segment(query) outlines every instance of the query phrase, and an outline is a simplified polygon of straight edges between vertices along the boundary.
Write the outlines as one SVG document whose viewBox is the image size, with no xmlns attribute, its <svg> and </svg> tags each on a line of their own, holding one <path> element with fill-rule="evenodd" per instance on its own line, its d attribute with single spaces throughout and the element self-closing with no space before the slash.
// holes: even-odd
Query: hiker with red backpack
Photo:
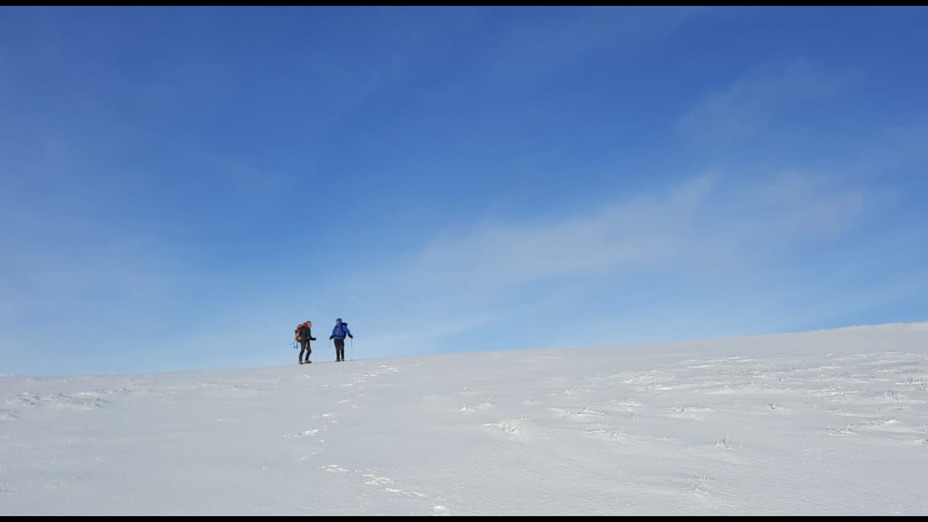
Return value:
<svg viewBox="0 0 928 522">
<path fill-rule="evenodd" d="M 329 338 L 334 341 L 336 352 L 336 362 L 344 362 L 344 341 L 346 336 L 353 339 L 353 336 L 348 328 L 347 322 L 343 322 L 341 318 L 337 318 L 335 325 Z"/>
<path fill-rule="evenodd" d="M 295 333 L 296 340 L 300 343 L 299 364 L 311 364 L 310 358 L 311 350 L 310 340 L 315 342 L 316 338 L 312 337 L 311 331 L 312 321 L 307 321 L 297 326 Z"/>
</svg>

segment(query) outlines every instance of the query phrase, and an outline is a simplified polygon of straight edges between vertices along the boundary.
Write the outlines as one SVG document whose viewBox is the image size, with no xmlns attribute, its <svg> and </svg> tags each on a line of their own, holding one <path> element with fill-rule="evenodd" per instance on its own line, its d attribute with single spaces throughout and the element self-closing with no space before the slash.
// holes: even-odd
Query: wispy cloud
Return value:
<svg viewBox="0 0 928 522">
<path fill-rule="evenodd" d="M 702 175 L 683 182 L 662 194 L 644 195 L 557 222 L 538 222 L 530 224 L 488 223 L 468 231 L 457 231 L 432 240 L 413 263 L 419 281 L 444 287 L 449 274 L 468 274 L 475 285 L 493 289 L 502 289 L 548 278 L 614 271 L 640 266 L 680 269 L 701 259 L 719 260 L 705 249 L 709 245 L 726 255 L 750 247 L 775 251 L 789 247 L 798 241 L 833 239 L 849 229 L 865 209 L 863 187 L 843 187 L 827 177 L 804 173 L 786 172 L 757 176 L 749 184 L 739 180 L 739 173 Z"/>
<path fill-rule="evenodd" d="M 393 290 L 366 300 L 384 298 L 379 315 L 364 319 L 376 321 L 386 337 L 402 336 L 411 319 L 421 325 L 443 325 L 428 335 L 431 341 L 441 345 L 440 336 L 511 318 L 524 296 L 531 295 L 532 306 L 560 310 L 560 315 L 570 315 L 573 299 L 600 300 L 625 294 L 627 285 L 650 280 L 651 294 L 640 298 L 641 304 L 649 300 L 651 310 L 672 308 L 693 298 L 688 292 L 713 284 L 717 295 L 703 295 L 699 309 L 713 314 L 711 301 L 720 298 L 715 307 L 727 308 L 724 295 L 744 291 L 781 291 L 780 285 L 788 285 L 779 269 L 784 258 L 801 254 L 803 246 L 814 240 L 825 245 L 849 233 L 869 208 L 863 188 L 843 186 L 825 176 L 800 175 L 787 172 L 752 177 L 749 184 L 734 174 L 699 175 L 661 193 L 645 194 L 558 221 L 488 222 L 472 227 L 462 226 L 437 237 L 409 259 L 377 270 L 376 283 L 368 276 L 351 282 L 353 288 L 384 286 L 383 280 Z M 727 315 L 733 324 L 749 310 Z M 715 323 L 726 322 L 721 314 Z"/>
<path fill-rule="evenodd" d="M 700 7 L 687 7 L 588 6 L 580 8 L 537 7 L 521 20 L 500 36 L 486 62 L 484 72 L 492 83 L 531 83 L 542 80 L 552 73 L 592 52 L 605 49 L 634 49 L 639 53 L 641 45 L 660 40 L 691 17 L 703 11 Z"/>
<path fill-rule="evenodd" d="M 706 175 L 681 185 L 662 198 L 646 196 L 628 201 L 620 201 L 603 209 L 593 209 L 590 214 L 572 217 L 560 222 L 523 224 L 489 223 L 467 232 L 450 234 L 433 240 L 420 255 L 416 263 L 418 273 L 430 274 L 440 280 L 444 273 L 468 273 L 477 282 L 492 289 L 593 270 L 610 269 L 629 265 L 659 263 L 677 254 L 681 238 L 695 212 L 711 190 L 714 178 Z"/>
<path fill-rule="evenodd" d="M 704 98 L 681 117 L 677 125 L 678 132 L 703 144 L 714 144 L 728 145 L 750 139 L 782 117 L 783 113 L 788 114 L 804 104 L 821 99 L 837 92 L 853 81 L 854 75 L 849 73 L 832 74 L 825 71 L 808 61 L 800 60 L 783 66 L 771 64 L 753 69 L 726 87 L 706 94 Z"/>
</svg>

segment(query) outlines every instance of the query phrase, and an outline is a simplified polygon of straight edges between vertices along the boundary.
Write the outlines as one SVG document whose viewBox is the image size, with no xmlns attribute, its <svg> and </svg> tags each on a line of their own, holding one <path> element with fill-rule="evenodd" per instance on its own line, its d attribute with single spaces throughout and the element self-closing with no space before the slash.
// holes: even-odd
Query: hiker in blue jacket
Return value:
<svg viewBox="0 0 928 522">
<path fill-rule="evenodd" d="M 329 338 L 334 340 L 336 350 L 337 362 L 344 362 L 344 341 L 346 336 L 353 339 L 353 336 L 348 328 L 347 322 L 343 322 L 341 318 L 337 318 L 335 325 Z"/>
</svg>

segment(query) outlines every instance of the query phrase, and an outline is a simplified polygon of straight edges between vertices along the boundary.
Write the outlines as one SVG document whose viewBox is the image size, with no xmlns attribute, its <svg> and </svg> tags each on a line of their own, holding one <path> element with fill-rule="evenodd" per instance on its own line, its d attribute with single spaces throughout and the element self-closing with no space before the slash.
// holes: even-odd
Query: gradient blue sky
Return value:
<svg viewBox="0 0 928 522">
<path fill-rule="evenodd" d="M 487 350 L 590 346 L 770 333 L 928 319 L 928 7 L 26 7 L 3 6 L 0 17 L 0 373 L 43 375 L 206 370 L 297 363 L 291 332 L 298 321 L 313 320 L 315 359 L 335 359 L 327 338 L 336 317 L 345 318 L 355 334 L 348 359 Z"/>
</svg>

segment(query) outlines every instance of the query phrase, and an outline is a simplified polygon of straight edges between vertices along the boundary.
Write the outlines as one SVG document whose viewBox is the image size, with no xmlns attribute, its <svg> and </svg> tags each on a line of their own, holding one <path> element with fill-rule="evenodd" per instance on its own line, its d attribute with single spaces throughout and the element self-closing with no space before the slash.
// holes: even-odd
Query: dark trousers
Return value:
<svg viewBox="0 0 928 522">
<path fill-rule="evenodd" d="M 311 353 L 310 340 L 301 340 L 300 343 L 301 348 L 299 355 L 299 361 L 308 361 Z M 303 356 L 305 352 L 305 360 Z"/>
<path fill-rule="evenodd" d="M 344 361 L 344 349 L 345 343 L 344 338 L 335 338 L 334 343 L 336 351 L 337 361 Z"/>
</svg>

